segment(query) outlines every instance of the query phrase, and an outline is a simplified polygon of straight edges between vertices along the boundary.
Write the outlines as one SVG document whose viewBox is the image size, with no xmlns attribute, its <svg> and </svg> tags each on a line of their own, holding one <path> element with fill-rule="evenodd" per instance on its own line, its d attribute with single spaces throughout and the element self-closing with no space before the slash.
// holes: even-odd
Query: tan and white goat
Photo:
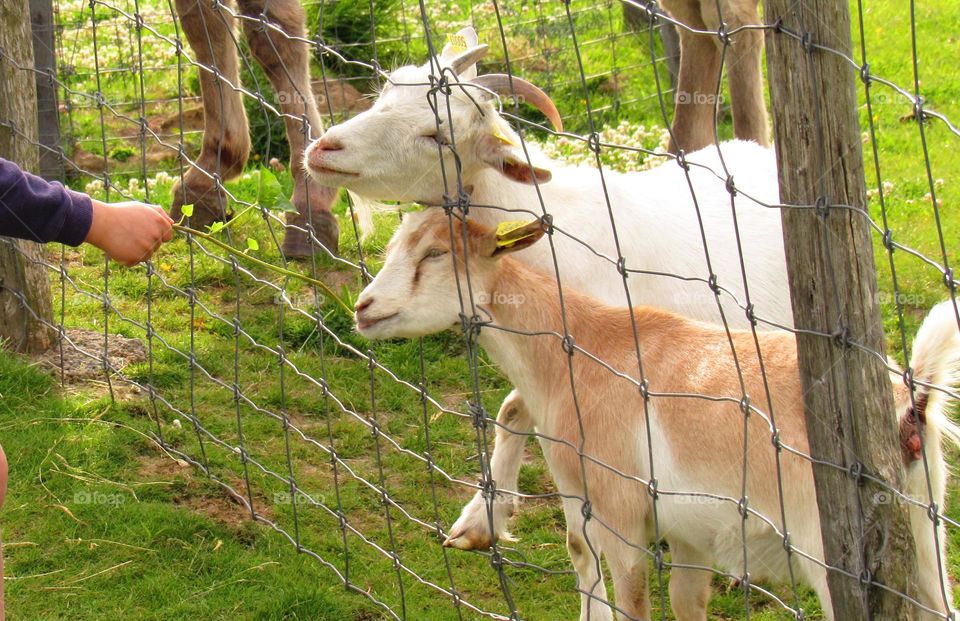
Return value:
<svg viewBox="0 0 960 621">
<path fill-rule="evenodd" d="M 661 536 L 669 543 L 673 565 L 669 584 L 673 610 L 680 621 L 705 620 L 713 566 L 740 575 L 745 546 L 752 579 L 784 579 L 789 566 L 782 536 L 764 519 L 747 519 L 744 543 L 737 501 L 741 496 L 745 424 L 739 404 L 743 394 L 725 330 L 650 307 L 623 309 L 607 306 L 588 296 L 564 288 L 561 306 L 556 280 L 505 255 L 533 244 L 544 232 L 536 221 L 505 237 L 486 227 L 449 218 L 438 208 L 407 216 L 391 242 L 383 269 L 357 300 L 357 329 L 369 338 L 418 337 L 461 325 L 463 308 L 489 320 L 479 331 L 479 342 L 523 395 L 560 494 L 567 523 L 567 545 L 582 593 L 581 618 L 599 621 L 612 619 L 598 559 L 605 557 L 615 586 L 617 608 L 632 618 L 649 619 L 646 546 L 654 536 L 651 525 L 653 507 L 646 482 L 651 478 L 651 460 L 660 493 L 655 508 Z M 781 441 L 803 455 L 808 449 L 794 339 L 790 333 L 760 333 L 759 340 L 773 404 L 768 403 L 751 333 L 734 331 L 730 337 L 737 350 L 745 388 L 758 412 L 747 419 L 747 490 L 751 511 L 764 516 L 780 516 L 775 454 L 768 415 L 772 404 Z M 793 546 L 815 559 L 823 558 L 811 463 L 787 450 L 781 457 L 785 509 Z M 939 306 L 920 332 L 913 359 L 919 377 L 934 383 L 950 380 L 960 355 L 960 340 L 952 307 Z M 946 397 L 930 395 L 925 412 L 927 460 L 940 473 L 934 500 L 943 507 L 943 464 L 939 446 L 941 430 L 949 426 L 942 412 Z M 829 619 L 830 604 L 824 568 L 800 555 L 792 555 L 793 572 L 818 592 Z M 947 580 L 934 559 L 920 549 L 920 584 L 938 585 Z M 639 335 L 644 377 L 651 395 L 647 413 L 636 381 L 638 365 L 632 323 Z M 933 543 L 934 528 L 922 509 L 911 514 L 917 539 Z M 937 588 L 921 590 L 922 603 L 935 611 L 944 611 L 944 597 Z M 567 328 L 578 350 L 569 358 L 560 337 Z M 900 394 L 900 418 L 906 416 L 910 395 Z M 498 444 L 512 434 L 497 428 Z M 586 500 L 592 519 L 584 520 Z"/>
</svg>

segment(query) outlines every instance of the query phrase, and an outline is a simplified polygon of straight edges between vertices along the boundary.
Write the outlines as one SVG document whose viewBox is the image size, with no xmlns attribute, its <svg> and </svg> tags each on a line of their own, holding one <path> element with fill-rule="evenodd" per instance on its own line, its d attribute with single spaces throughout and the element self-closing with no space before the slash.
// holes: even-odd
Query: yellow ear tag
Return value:
<svg viewBox="0 0 960 621">
<path fill-rule="evenodd" d="M 493 136 L 500 141 L 500 142 L 510 146 L 517 146 L 515 142 L 511 138 L 506 135 L 498 125 L 494 125 Z"/>
<path fill-rule="evenodd" d="M 520 230 L 537 221 L 506 221 L 498 224 L 496 231 L 498 248 L 510 248 L 518 242 L 536 234 L 532 231 L 524 231 Z"/>
<path fill-rule="evenodd" d="M 465 38 L 463 35 L 455 34 L 447 34 L 447 42 L 451 47 L 454 52 L 459 53 L 463 52 L 467 50 L 467 43 Z"/>
</svg>

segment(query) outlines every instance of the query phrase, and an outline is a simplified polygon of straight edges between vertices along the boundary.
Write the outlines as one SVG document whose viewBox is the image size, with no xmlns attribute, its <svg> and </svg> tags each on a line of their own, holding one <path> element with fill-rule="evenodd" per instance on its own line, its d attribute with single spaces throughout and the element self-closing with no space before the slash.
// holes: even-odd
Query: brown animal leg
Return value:
<svg viewBox="0 0 960 621">
<path fill-rule="evenodd" d="M 716 105 L 716 89 L 720 72 L 720 53 L 713 36 L 692 33 L 680 27 L 680 67 L 677 88 L 675 92 L 675 111 L 672 126 L 673 135 L 669 147 L 670 152 L 675 153 L 681 149 L 687 152 L 695 151 L 713 143 Z M 672 17 L 692 28 L 699 30 L 706 30 L 700 11 L 700 0 L 665 0 L 662 4 Z"/>
<path fill-rule="evenodd" d="M 761 61 L 761 53 L 764 42 L 763 30 L 743 30 L 731 37 L 731 43 L 726 54 L 726 67 L 728 76 L 735 135 L 738 139 L 755 141 L 764 146 L 769 146 L 769 124 L 764 100 Z M 746 24 L 760 24 L 756 1 L 751 0 L 730 8 L 723 14 L 730 30 Z"/>
<path fill-rule="evenodd" d="M 182 28 L 198 62 L 208 69 L 200 69 L 200 82 L 204 114 L 204 128 L 202 148 L 194 167 L 190 168 L 174 188 L 171 215 L 175 220 L 181 219 L 181 207 L 185 204 L 194 204 L 194 211 L 189 223 L 195 228 L 201 228 L 226 217 L 226 196 L 218 183 L 236 176 L 242 171 L 251 147 L 247 122 L 240 94 L 230 85 L 239 86 L 238 59 L 231 31 L 232 16 L 225 10 L 206 0 L 177 0 L 176 4 Z"/>
<path fill-rule="evenodd" d="M 305 37 L 305 13 L 297 0 L 239 0 L 240 13 L 252 19 L 243 19 L 243 28 L 253 55 L 261 65 L 278 94 L 290 150 L 290 169 L 296 182 L 292 201 L 299 213 L 288 217 L 284 248 L 286 257 L 307 257 L 319 249 L 310 241 L 310 231 L 331 253 L 338 253 L 339 228 L 330 208 L 337 195 L 337 190 L 318 185 L 306 173 L 303 166 L 303 154 L 306 146 L 324 131 L 310 85 L 309 60 L 309 46 L 305 43 L 290 37 Z M 283 34 L 260 22 L 264 10 L 268 22 L 280 28 Z"/>
</svg>

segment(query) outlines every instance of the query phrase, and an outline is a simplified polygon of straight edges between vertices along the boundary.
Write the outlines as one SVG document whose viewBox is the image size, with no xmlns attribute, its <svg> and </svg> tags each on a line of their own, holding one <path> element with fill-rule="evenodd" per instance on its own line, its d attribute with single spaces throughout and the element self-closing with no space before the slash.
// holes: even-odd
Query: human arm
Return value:
<svg viewBox="0 0 960 621">
<path fill-rule="evenodd" d="M 0 236 L 9 236 L 41 242 L 59 242 L 73 246 L 87 242 L 101 249 L 118 262 L 129 266 L 148 259 L 162 242 L 169 241 L 172 235 L 172 221 L 159 207 L 133 201 L 121 203 L 105 203 L 25 172 L 11 162 L 0 159 Z"/>
</svg>

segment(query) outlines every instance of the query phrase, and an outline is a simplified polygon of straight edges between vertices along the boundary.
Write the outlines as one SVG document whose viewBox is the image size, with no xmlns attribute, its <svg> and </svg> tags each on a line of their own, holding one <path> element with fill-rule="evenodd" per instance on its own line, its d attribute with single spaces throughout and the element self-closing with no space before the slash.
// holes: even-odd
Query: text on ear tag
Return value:
<svg viewBox="0 0 960 621">
<path fill-rule="evenodd" d="M 451 47 L 454 52 L 459 53 L 467 50 L 467 43 L 465 37 L 459 34 L 447 34 L 447 42 Z"/>
<path fill-rule="evenodd" d="M 496 232 L 498 248 L 507 248 L 511 247 L 521 240 L 528 238 L 536 234 L 536 230 L 522 230 L 537 221 L 506 221 L 498 224 Z"/>
</svg>

